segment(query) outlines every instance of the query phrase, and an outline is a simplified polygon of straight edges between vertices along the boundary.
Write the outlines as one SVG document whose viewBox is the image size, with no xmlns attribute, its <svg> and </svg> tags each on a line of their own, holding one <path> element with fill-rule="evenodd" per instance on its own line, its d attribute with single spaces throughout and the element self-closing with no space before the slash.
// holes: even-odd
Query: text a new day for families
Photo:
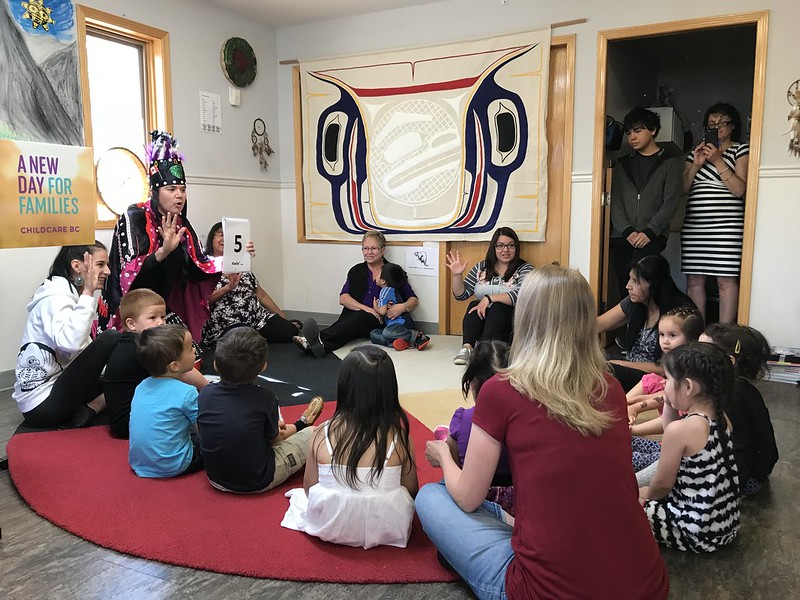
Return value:
<svg viewBox="0 0 800 600">
<path fill-rule="evenodd" d="M 79 202 L 77 197 L 73 196 L 72 181 L 69 177 L 59 177 L 59 157 L 20 154 L 17 162 L 19 205 L 19 215 L 34 214 L 70 215 L 79 213 Z"/>
</svg>

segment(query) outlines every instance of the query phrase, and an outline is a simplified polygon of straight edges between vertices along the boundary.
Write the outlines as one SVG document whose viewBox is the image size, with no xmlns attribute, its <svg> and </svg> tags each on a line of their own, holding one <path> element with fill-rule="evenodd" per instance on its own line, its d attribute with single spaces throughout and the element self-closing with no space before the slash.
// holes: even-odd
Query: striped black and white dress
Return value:
<svg viewBox="0 0 800 600">
<path fill-rule="evenodd" d="M 682 551 L 712 552 L 729 543 L 736 537 L 739 526 L 739 485 L 732 444 L 728 435 L 724 446 L 716 422 L 699 413 L 692 413 L 682 418 L 705 418 L 710 424 L 708 440 L 704 448 L 693 456 L 682 458 L 674 486 L 666 498 L 645 501 L 644 508 L 657 542 Z"/>
<path fill-rule="evenodd" d="M 744 198 L 735 198 L 722 181 L 717 168 L 707 160 L 702 166 L 694 178 L 689 192 L 681 234 L 682 258 L 682 271 L 687 274 L 737 277 L 740 271 L 744 225 Z M 734 143 L 722 153 L 722 159 L 733 173 L 737 159 L 749 155 L 749 145 L 745 143 Z M 692 163 L 695 152 L 689 152 L 686 163 Z"/>
</svg>

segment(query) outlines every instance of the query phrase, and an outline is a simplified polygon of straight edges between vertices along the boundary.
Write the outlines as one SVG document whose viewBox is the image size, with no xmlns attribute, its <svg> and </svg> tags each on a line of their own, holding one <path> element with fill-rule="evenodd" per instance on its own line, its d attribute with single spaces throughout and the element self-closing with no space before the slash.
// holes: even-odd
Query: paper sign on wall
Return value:
<svg viewBox="0 0 800 600">
<path fill-rule="evenodd" d="M 251 240 L 250 227 L 250 222 L 246 219 L 223 217 L 222 222 L 224 240 L 223 261 L 223 272 L 228 273 L 234 273 L 249 272 L 251 269 L 251 257 L 246 248 L 246 244 Z"/>
<path fill-rule="evenodd" d="M 222 108 L 220 95 L 215 93 L 199 91 L 200 107 L 200 126 L 202 131 L 206 133 L 222 134 Z"/>
<path fill-rule="evenodd" d="M 418 275 L 430 277 L 436 277 L 438 274 L 438 246 L 432 246 L 430 247 L 408 247 L 406 250 L 406 270 L 409 275 Z"/>
</svg>

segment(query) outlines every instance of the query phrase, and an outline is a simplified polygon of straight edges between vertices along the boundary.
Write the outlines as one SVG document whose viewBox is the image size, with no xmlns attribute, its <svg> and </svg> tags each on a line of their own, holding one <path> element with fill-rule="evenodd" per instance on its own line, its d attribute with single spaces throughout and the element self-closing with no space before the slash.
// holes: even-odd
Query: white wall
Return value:
<svg viewBox="0 0 800 600">
<path fill-rule="evenodd" d="M 705 16 L 771 9 L 762 154 L 750 322 L 775 344 L 800 346 L 800 256 L 794 244 L 800 230 L 800 161 L 788 155 L 786 87 L 797 78 L 795 23 L 800 22 L 800 3 L 750 0 L 674 1 L 669 3 L 644 1 L 545 3 L 511 0 L 503 7 L 497 0 L 457 0 L 278 30 L 189 0 L 155 1 L 89 0 L 90 6 L 170 31 L 174 127 L 187 158 L 191 218 L 201 236 L 222 214 L 251 218 L 258 252 L 254 269 L 274 299 L 286 309 L 328 313 L 338 313 L 337 294 L 349 266 L 361 259 L 357 245 L 296 244 L 291 67 L 276 65 L 279 59 L 323 57 L 453 41 L 539 27 L 557 21 L 587 17 L 586 24 L 555 30 L 555 34 L 576 33 L 577 43 L 570 263 L 587 274 L 590 254 L 591 187 L 597 32 L 601 30 Z M 26 313 L 24 306 L 44 276 L 57 249 L 0 250 L 0 285 L 4 291 L 0 324 L 0 371 L 13 368 Z M 253 47 L 260 63 L 255 84 L 243 91 L 241 107 L 223 106 L 223 136 L 204 134 L 199 129 L 198 91 L 212 91 L 226 99 L 228 86 L 219 66 L 219 51 L 224 41 L 231 36 L 245 37 Z M 250 133 L 255 117 L 264 118 L 274 150 L 268 173 L 261 172 L 250 150 Z M 414 317 L 423 322 L 438 321 L 438 279 L 417 277 L 411 281 L 423 301 Z M 401 261 L 402 249 L 388 249 L 389 260 Z M 108 242 L 108 231 L 97 236 Z"/>
<path fill-rule="evenodd" d="M 278 29 L 278 59 L 310 59 L 440 43 L 540 27 L 555 22 L 586 17 L 587 23 L 553 31 L 555 35 L 573 33 L 577 36 L 570 263 L 587 274 L 590 255 L 591 190 L 597 41 L 597 31 L 661 22 L 770 9 L 768 60 L 758 208 L 750 323 L 764 332 L 773 344 L 800 346 L 800 254 L 795 249 L 798 232 L 798 188 L 800 184 L 800 161 L 788 155 L 786 87 L 798 77 L 796 55 L 796 23 L 800 21 L 800 3 L 750 0 L 707 1 L 675 0 L 668 2 L 621 0 L 603 3 L 589 1 L 549 3 L 510 0 L 505 6 L 494 0 L 455 0 L 332 21 Z M 345 270 L 358 256 L 356 250 L 336 245 L 295 244 L 295 194 L 287 189 L 283 195 L 285 296 L 287 307 L 333 311 L 336 296 L 309 296 L 290 274 L 302 263 L 304 275 L 334 288 L 340 284 Z M 279 104 L 281 117 L 280 139 L 284 147 L 293 142 L 291 68 L 287 66 L 278 69 Z M 281 157 L 281 171 L 286 182 L 293 178 L 294 157 L 285 152 Z M 433 296 L 424 295 L 421 305 L 437 314 Z"/>
</svg>

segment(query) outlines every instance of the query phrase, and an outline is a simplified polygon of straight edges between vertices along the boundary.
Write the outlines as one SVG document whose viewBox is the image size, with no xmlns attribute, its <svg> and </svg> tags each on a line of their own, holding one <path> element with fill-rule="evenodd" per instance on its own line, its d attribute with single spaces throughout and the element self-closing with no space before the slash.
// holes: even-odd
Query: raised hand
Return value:
<svg viewBox="0 0 800 600">
<path fill-rule="evenodd" d="M 178 220 L 178 215 L 169 212 L 163 217 L 161 227 L 158 228 L 163 241 L 162 248 L 165 254 L 169 254 L 177 248 L 186 232 L 186 227 L 177 228 Z"/>
<path fill-rule="evenodd" d="M 455 251 L 449 251 L 445 258 L 445 263 L 447 267 L 453 275 L 462 275 L 466 269 L 467 265 L 467 262 L 461 260 L 459 252 Z"/>
<path fill-rule="evenodd" d="M 88 252 L 84 253 L 83 261 L 80 266 L 79 273 L 84 282 L 82 292 L 87 295 L 93 295 L 95 291 L 101 287 L 100 276 L 102 269 L 97 269 L 95 266 L 95 261 L 93 255 Z"/>
</svg>

